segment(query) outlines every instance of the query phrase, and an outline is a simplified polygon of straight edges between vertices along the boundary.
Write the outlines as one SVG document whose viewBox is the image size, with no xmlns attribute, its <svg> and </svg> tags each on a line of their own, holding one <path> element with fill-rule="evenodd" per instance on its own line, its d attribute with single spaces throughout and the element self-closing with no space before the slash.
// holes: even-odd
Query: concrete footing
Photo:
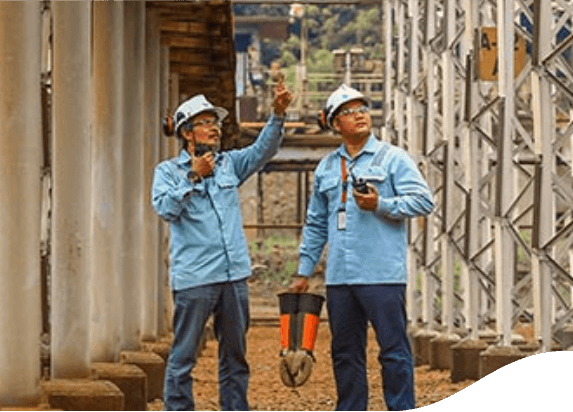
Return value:
<svg viewBox="0 0 573 412">
<path fill-rule="evenodd" d="M 480 354 L 480 379 L 497 370 L 515 361 L 525 358 L 527 356 L 515 346 L 491 346 Z"/>
<path fill-rule="evenodd" d="M 171 348 L 171 343 L 159 341 L 160 342 L 143 342 L 143 349 L 147 351 L 152 352 L 160 356 L 166 364 Z"/>
<path fill-rule="evenodd" d="M 436 331 L 424 329 L 420 329 L 413 334 L 413 349 L 414 361 L 416 366 L 424 365 L 430 363 L 430 341 L 440 334 Z"/>
<path fill-rule="evenodd" d="M 573 346 L 573 325 L 569 324 L 567 325 L 566 325 L 560 330 L 555 333 L 556 338 L 558 338 L 561 342 L 561 348 L 564 349 L 568 348 L 572 346 Z"/>
<path fill-rule="evenodd" d="M 42 385 L 42 389 L 47 400 L 51 408 L 64 410 L 87 411 L 93 411 L 97 410 L 102 411 L 119 411 L 124 410 L 124 395 L 116 385 L 109 381 L 77 380 L 58 379 L 46 382 Z"/>
<path fill-rule="evenodd" d="M 130 364 L 114 363 L 92 363 L 92 375 L 94 380 L 104 380 L 112 382 L 121 390 L 124 395 L 124 410 L 129 411 L 145 411 L 147 408 L 147 376 L 139 367 Z"/>
<path fill-rule="evenodd" d="M 141 369 L 147 376 L 147 401 L 151 401 L 162 398 L 164 380 L 165 366 L 165 362 L 160 356 L 155 353 L 146 351 L 122 351 L 120 354 L 120 359 L 121 363 L 135 365 Z"/>
<path fill-rule="evenodd" d="M 478 332 L 478 339 L 479 339 L 485 342 L 489 345 L 494 344 L 496 343 L 498 339 L 498 335 L 495 331 L 488 329 L 486 330 L 482 330 Z"/>
<path fill-rule="evenodd" d="M 0 411 L 13 411 L 11 412 L 18 411 L 61 411 L 61 409 L 52 409 L 49 404 L 38 404 L 38 406 L 34 407 L 28 407 L 24 406 L 22 407 L 18 406 L 4 407 L 0 407 Z"/>
<path fill-rule="evenodd" d="M 461 341 L 451 346 L 452 357 L 451 380 L 454 383 L 469 379 L 477 380 L 480 379 L 480 353 L 487 349 L 489 345 L 485 341 L 478 339 L 477 340 L 472 339 Z"/>
<path fill-rule="evenodd" d="M 535 342 L 527 341 L 527 342 L 516 344 L 520 351 L 526 355 L 532 355 L 538 353 L 540 349 L 540 344 Z M 560 351 L 564 350 L 561 344 L 557 343 L 553 343 L 549 350 L 553 352 L 556 351 Z"/>
<path fill-rule="evenodd" d="M 430 369 L 436 369 L 440 370 L 452 368 L 452 356 L 451 347 L 455 344 L 459 343 L 461 339 L 457 334 L 441 334 L 429 341 L 430 351 Z"/>
</svg>

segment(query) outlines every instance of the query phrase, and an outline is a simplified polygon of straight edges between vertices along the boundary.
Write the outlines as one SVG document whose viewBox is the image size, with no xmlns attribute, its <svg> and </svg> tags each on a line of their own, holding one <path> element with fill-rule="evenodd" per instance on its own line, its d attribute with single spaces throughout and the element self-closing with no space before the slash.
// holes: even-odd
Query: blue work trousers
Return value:
<svg viewBox="0 0 573 412">
<path fill-rule="evenodd" d="M 249 324 L 249 312 L 248 287 L 245 279 L 239 281 L 220 283 L 190 288 L 174 292 L 174 340 L 168 360 L 165 373 L 164 402 L 166 410 L 194 410 L 194 403 L 191 373 L 200 353 L 200 346 L 203 330 L 210 313 L 214 314 L 214 324 L 215 334 L 219 344 L 219 401 L 222 410 L 248 410 L 247 393 L 249 374 L 249 368 L 246 358 L 246 335 Z"/>
<path fill-rule="evenodd" d="M 412 354 L 406 330 L 407 321 L 405 309 L 405 285 L 336 285 L 327 287 L 327 306 L 332 337 L 332 357 L 338 395 L 337 410 L 367 410 L 368 398 L 368 386 L 366 368 L 366 349 L 368 320 L 372 324 L 380 350 L 378 358 L 382 368 L 383 394 L 389 411 L 415 409 Z"/>
</svg>

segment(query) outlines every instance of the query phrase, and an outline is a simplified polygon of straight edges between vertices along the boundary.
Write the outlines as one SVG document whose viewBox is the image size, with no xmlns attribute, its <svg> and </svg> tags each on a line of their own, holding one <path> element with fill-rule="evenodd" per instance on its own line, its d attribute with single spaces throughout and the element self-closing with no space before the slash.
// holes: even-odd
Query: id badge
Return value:
<svg viewBox="0 0 573 412">
<path fill-rule="evenodd" d="M 346 226 L 346 211 L 344 210 L 339 210 L 338 213 L 338 230 L 345 230 Z"/>
</svg>

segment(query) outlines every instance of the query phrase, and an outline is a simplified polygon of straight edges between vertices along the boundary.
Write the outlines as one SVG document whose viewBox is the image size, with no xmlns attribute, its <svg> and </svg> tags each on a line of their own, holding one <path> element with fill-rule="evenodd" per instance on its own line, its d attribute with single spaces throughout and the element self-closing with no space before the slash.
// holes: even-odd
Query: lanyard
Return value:
<svg viewBox="0 0 573 412">
<path fill-rule="evenodd" d="M 346 162 L 346 158 L 343 156 L 341 156 L 341 166 L 342 180 L 342 184 L 341 209 L 345 210 L 345 206 L 347 199 L 347 175 Z"/>
<path fill-rule="evenodd" d="M 340 230 L 346 230 L 346 212 L 345 207 L 346 209 L 347 191 L 347 179 L 346 160 L 342 155 L 341 160 L 342 186 L 341 203 L 337 214 L 338 228 Z"/>
</svg>

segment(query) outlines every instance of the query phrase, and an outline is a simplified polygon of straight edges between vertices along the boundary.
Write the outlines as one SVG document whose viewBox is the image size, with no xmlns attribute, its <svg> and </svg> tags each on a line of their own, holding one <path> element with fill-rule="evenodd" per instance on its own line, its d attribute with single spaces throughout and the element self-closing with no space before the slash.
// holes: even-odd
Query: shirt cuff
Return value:
<svg viewBox="0 0 573 412">
<path fill-rule="evenodd" d="M 301 256 L 298 271 L 298 275 L 306 277 L 309 277 L 313 272 L 316 265 L 316 264 L 311 261 L 308 257 Z"/>
<path fill-rule="evenodd" d="M 392 198 L 384 198 L 381 196 L 378 197 L 378 202 L 376 210 L 377 213 L 380 214 L 387 216 L 392 217 L 396 215 L 396 200 Z"/>
<path fill-rule="evenodd" d="M 275 113 L 272 113 L 270 119 L 272 121 L 277 121 L 282 122 L 286 121 L 286 111 L 283 115 L 279 115 Z"/>
</svg>

